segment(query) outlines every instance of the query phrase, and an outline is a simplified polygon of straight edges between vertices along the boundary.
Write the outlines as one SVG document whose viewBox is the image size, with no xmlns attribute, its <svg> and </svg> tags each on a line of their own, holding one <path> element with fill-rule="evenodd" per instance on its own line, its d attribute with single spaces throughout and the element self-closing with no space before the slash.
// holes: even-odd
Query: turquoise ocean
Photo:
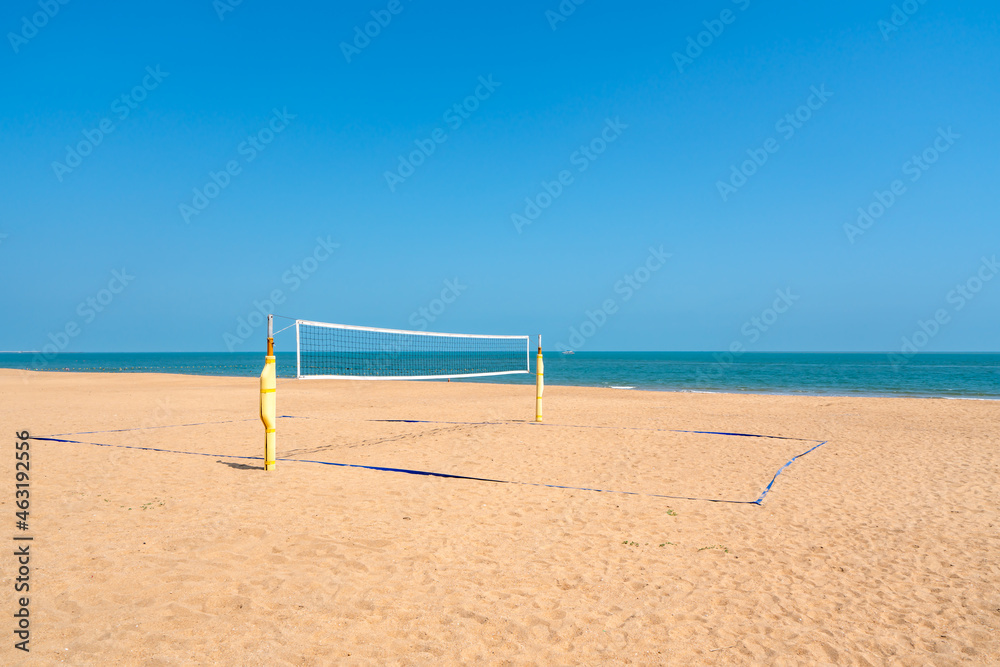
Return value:
<svg viewBox="0 0 1000 667">
<path fill-rule="evenodd" d="M 689 392 L 722 392 L 846 396 L 889 396 L 1000 399 L 1000 354 L 919 354 L 907 359 L 886 354 L 800 353 L 746 353 L 735 358 L 722 353 L 700 352 L 578 352 L 570 356 L 552 352 L 545 355 L 545 384 Z M 249 377 L 259 375 L 263 360 L 262 353 L 117 353 L 59 354 L 49 361 L 34 353 L 0 353 L 0 368 L 87 372 L 140 372 Z M 534 384 L 534 375 L 523 374 L 464 380 L 503 383 Z M 295 377 L 295 354 L 278 353 L 278 372 L 281 377 Z"/>
</svg>

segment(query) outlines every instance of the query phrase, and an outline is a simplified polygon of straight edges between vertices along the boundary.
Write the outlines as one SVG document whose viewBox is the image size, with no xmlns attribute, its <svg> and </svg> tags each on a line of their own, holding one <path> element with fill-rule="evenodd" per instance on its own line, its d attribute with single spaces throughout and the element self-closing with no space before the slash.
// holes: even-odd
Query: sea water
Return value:
<svg viewBox="0 0 1000 667">
<path fill-rule="evenodd" d="M 647 390 L 861 396 L 895 396 L 1000 399 L 1000 354 L 918 354 L 908 359 L 895 355 L 868 353 L 747 353 L 737 357 L 712 352 L 578 352 L 570 356 L 552 352 L 545 355 L 545 384 Z M 253 353 L 113 353 L 59 354 L 50 360 L 33 353 L 0 353 L 0 368 L 85 372 L 140 372 L 249 377 L 259 375 L 264 355 Z M 503 383 L 534 384 L 533 373 L 461 380 Z M 295 353 L 277 353 L 278 377 L 295 377 Z"/>
</svg>

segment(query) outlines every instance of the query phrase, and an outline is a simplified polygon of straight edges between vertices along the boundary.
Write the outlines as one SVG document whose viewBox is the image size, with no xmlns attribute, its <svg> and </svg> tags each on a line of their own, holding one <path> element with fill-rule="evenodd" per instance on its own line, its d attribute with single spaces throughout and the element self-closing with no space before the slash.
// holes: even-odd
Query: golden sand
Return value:
<svg viewBox="0 0 1000 667">
<path fill-rule="evenodd" d="M 11 536 L 14 530 L 14 432 L 109 445 L 31 441 L 31 653 L 16 651 L 10 629 L 0 655 L 1 664 L 154 665 L 488 664 L 787 665 L 1000 665 L 1000 402 L 689 394 L 550 386 L 546 392 L 546 425 L 533 425 L 533 386 L 279 380 L 278 391 L 278 423 L 278 457 L 277 471 L 263 473 L 259 459 L 263 448 L 256 379 L 134 374 L 27 373 L 0 370 L 1 425 L 8 439 L 0 506 Z M 0 608 L 13 630 L 15 558 L 2 557 Z M 500 483 L 321 465 L 302 460 L 409 469 L 516 482 Z M 823 441 L 829 442 L 786 467 L 761 505 L 708 500 L 755 501 L 783 463 Z M 678 433 L 685 430 L 764 434 L 801 440 Z"/>
</svg>

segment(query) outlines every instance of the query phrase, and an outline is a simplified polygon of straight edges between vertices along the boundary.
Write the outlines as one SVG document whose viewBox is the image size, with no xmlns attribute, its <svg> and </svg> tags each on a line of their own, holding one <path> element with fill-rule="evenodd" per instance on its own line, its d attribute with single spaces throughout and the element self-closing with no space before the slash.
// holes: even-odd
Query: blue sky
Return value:
<svg viewBox="0 0 1000 667">
<path fill-rule="evenodd" d="M 37 350 L 50 343 L 67 352 L 259 350 L 265 335 L 251 314 L 279 290 L 278 313 L 300 318 L 377 326 L 482 333 L 543 333 L 547 344 L 586 350 L 722 350 L 738 343 L 753 351 L 898 351 L 906 337 L 922 351 L 1000 351 L 1000 285 L 992 258 L 999 253 L 1000 15 L 994 2 L 767 3 L 751 0 L 684 3 L 534 2 L 490 3 L 387 1 L 283 4 L 254 1 L 105 3 L 12 0 L 0 9 L 0 75 L 5 93 L 0 100 L 0 264 L 3 268 L 1 350 Z M 878 214 L 858 225 L 859 208 Z"/>
</svg>

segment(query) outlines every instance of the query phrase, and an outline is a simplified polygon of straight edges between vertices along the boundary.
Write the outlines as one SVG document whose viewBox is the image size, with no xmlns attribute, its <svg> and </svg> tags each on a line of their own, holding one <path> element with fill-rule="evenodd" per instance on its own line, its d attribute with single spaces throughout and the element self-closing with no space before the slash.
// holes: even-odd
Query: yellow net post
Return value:
<svg viewBox="0 0 1000 667">
<path fill-rule="evenodd" d="M 275 466 L 276 414 L 276 358 L 274 354 L 273 335 L 273 316 L 268 314 L 268 325 L 267 354 L 264 368 L 260 377 L 260 415 L 265 428 L 265 445 L 264 470 L 273 470 Z"/>
<path fill-rule="evenodd" d="M 536 362 L 536 422 L 542 422 L 542 398 L 544 385 L 543 362 L 541 339 L 541 334 L 538 337 L 538 346 Z"/>
</svg>

